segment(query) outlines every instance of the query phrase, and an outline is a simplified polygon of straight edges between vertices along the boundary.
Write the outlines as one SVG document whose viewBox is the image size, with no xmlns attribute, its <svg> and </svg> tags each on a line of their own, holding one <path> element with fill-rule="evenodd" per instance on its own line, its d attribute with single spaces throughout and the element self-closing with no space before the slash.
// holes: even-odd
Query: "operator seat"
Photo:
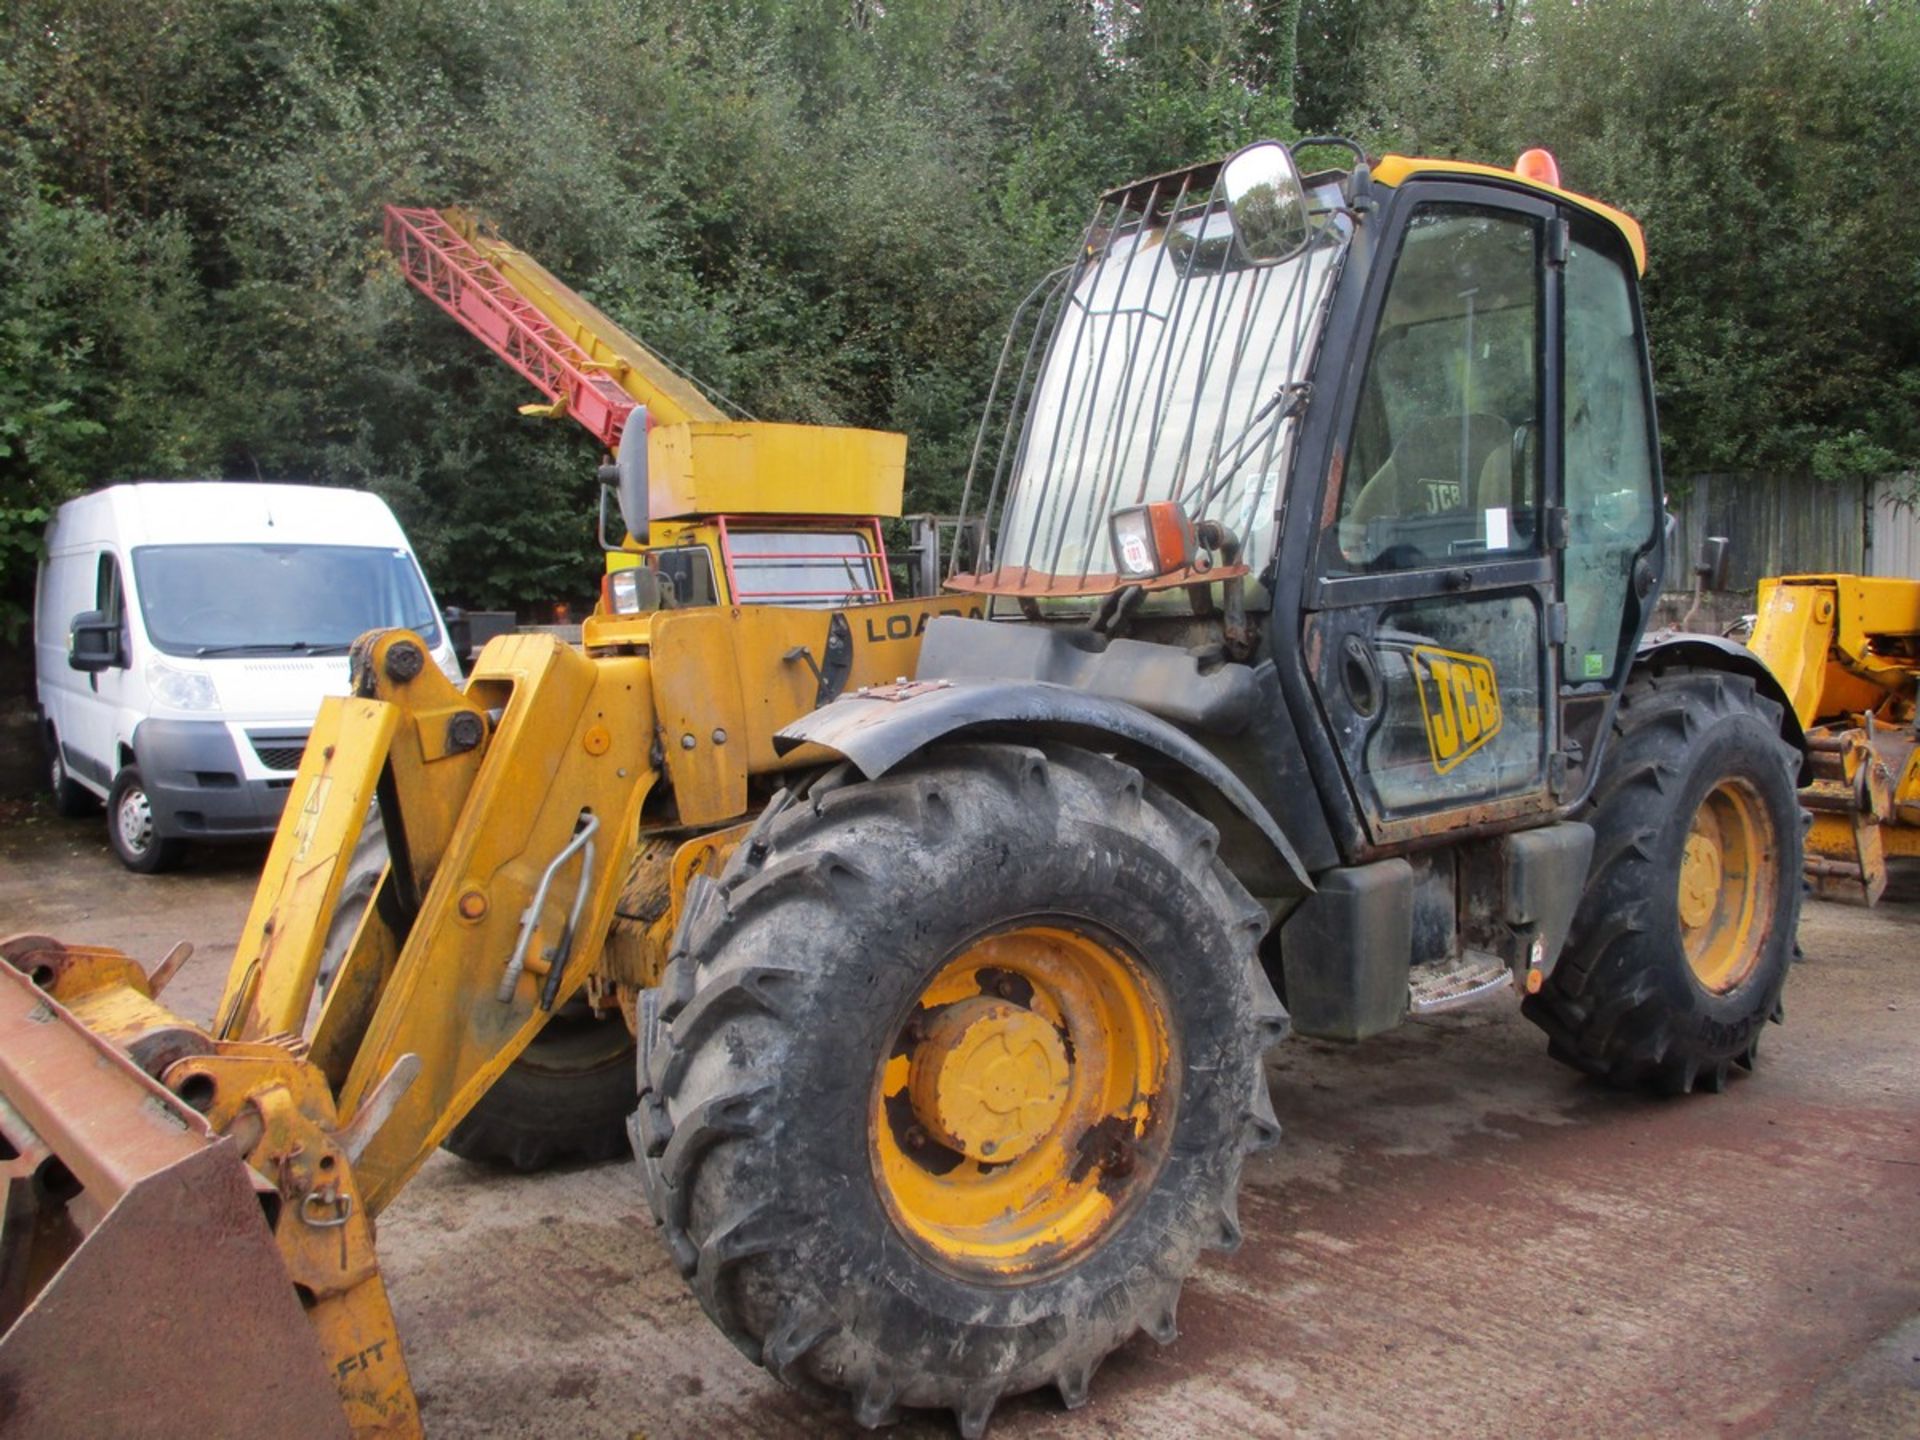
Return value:
<svg viewBox="0 0 1920 1440">
<path fill-rule="evenodd" d="M 1410 426 L 1380 468 L 1363 483 L 1350 510 L 1342 517 L 1342 545 L 1351 560 L 1369 556 L 1374 568 L 1402 568 L 1425 561 L 1427 548 L 1419 537 L 1448 527 L 1447 517 L 1457 517 L 1460 540 L 1483 534 L 1481 517 L 1487 509 L 1512 507 L 1514 426 L 1496 414 L 1476 413 L 1430 417 Z M 1414 552 L 1396 562 L 1388 557 L 1412 545 Z M 1465 467 L 1460 463 L 1463 430 L 1467 449 Z M 1397 528 L 1395 521 L 1413 522 Z"/>
</svg>

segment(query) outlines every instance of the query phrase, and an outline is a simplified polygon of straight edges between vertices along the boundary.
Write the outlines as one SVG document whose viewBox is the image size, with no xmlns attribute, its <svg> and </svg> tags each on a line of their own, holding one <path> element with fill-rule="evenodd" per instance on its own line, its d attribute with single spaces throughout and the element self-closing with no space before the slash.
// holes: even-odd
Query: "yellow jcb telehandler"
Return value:
<svg viewBox="0 0 1920 1440">
<path fill-rule="evenodd" d="M 26 939 L 0 970 L 0 1119 L 34 1215 L 23 1286 L 0 1347 L 0 1395 L 51 1432 L 79 1387 L 117 1414 L 207 1414 L 209 1374 L 141 1368 L 139 1398 L 120 1398 L 94 1338 L 125 1331 L 99 1275 L 165 1205 L 199 1227 L 155 1283 L 219 1288 L 266 1318 L 244 1336 L 219 1329 L 222 1364 L 271 1376 L 310 1427 L 329 1384 L 354 1432 L 405 1434 L 417 1424 L 368 1223 L 548 1019 L 579 999 L 629 1012 L 639 1036 L 638 1170 L 666 1244 L 702 1305 L 749 1359 L 794 1385 L 843 1395 L 868 1426 L 911 1406 L 945 1408 L 978 1437 L 1001 1397 L 1046 1385 L 1077 1407 L 1102 1359 L 1140 1330 L 1171 1344 L 1180 1287 L 1203 1253 L 1240 1243 L 1235 1197 L 1245 1158 L 1280 1135 L 1262 1056 L 1288 1030 L 1359 1041 L 1416 1014 L 1515 996 L 1560 1059 L 1615 1085 L 1720 1089 L 1780 1014 L 1800 899 L 1802 726 L 1779 680 L 1746 648 L 1705 636 L 1643 637 L 1666 560 L 1658 450 L 1637 289 L 1645 245 L 1632 219 L 1562 188 L 1543 151 L 1514 169 L 1386 156 L 1319 139 L 1268 143 L 1106 193 L 1070 262 L 1035 288 L 1008 334 L 941 599 L 824 613 L 739 604 L 594 617 L 579 653 L 533 636 L 493 641 L 463 693 L 433 675 L 404 631 L 367 637 L 356 655 L 357 694 L 322 712 L 211 1031 L 169 1016 L 125 957 Z M 376 793 L 394 858 L 312 1026 L 305 1027 L 338 870 Z M 1341 168 L 1301 175 L 1306 148 L 1350 151 Z M 303 1311 L 320 1344 L 300 1359 L 289 1340 Z M 122 1154 L 142 1125 L 174 1138 Z M 204 1208 L 165 1198 L 191 1180 Z"/>
</svg>

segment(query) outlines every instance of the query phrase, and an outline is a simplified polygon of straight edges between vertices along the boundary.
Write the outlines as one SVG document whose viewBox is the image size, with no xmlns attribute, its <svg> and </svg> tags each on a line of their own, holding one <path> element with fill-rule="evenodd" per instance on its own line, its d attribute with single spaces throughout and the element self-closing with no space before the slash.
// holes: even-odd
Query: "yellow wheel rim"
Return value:
<svg viewBox="0 0 1920 1440">
<path fill-rule="evenodd" d="M 1727 993 L 1745 981 L 1756 967 L 1770 931 L 1774 911 L 1776 839 L 1772 822 L 1756 790 L 1743 779 L 1721 781 L 1705 798 L 1694 817 L 1684 847 L 1678 882 L 1678 910 L 1685 956 L 1697 981 L 1712 993 Z"/>
<path fill-rule="evenodd" d="M 1027 924 L 976 940 L 938 971 L 897 1033 L 874 1086 L 870 1123 L 871 1159 L 880 1196 L 899 1229 L 937 1262 L 970 1278 L 1019 1279 L 1061 1263 L 1109 1234 L 1151 1186 L 1168 1151 L 1176 1098 L 1167 1085 L 1175 1060 L 1167 1007 L 1158 983 L 1118 944 L 1059 924 Z"/>
</svg>

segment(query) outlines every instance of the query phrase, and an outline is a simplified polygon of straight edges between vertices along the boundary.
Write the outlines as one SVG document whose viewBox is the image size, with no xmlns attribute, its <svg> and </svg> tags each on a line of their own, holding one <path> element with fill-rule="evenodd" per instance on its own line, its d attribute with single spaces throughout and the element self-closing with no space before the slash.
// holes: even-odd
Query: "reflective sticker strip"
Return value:
<svg viewBox="0 0 1920 1440">
<path fill-rule="evenodd" d="M 1503 716 L 1493 665 L 1482 657 L 1418 645 L 1412 650 L 1411 661 L 1434 769 L 1443 775 L 1493 738 L 1500 731 Z"/>
</svg>

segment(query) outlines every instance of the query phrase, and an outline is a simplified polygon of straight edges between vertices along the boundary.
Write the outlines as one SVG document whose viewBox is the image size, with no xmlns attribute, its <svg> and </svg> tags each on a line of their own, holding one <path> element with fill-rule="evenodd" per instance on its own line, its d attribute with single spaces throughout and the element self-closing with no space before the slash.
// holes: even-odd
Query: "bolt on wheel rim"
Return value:
<svg viewBox="0 0 1920 1440">
<path fill-rule="evenodd" d="M 1157 982 L 1115 942 L 1063 924 L 1027 924 L 973 942 L 937 972 L 898 1031 L 875 1080 L 870 1121 L 870 1151 L 877 1188 L 895 1224 L 937 1262 L 970 1278 L 1017 1280 L 1060 1263 L 1108 1235 L 1149 1189 L 1165 1159 L 1173 1127 L 1175 1057 L 1167 1004 Z"/>
<path fill-rule="evenodd" d="M 1754 786 L 1742 779 L 1723 780 L 1704 799 L 1695 814 L 1684 845 L 1678 881 L 1678 909 L 1684 952 L 1693 975 L 1706 990 L 1721 995 L 1739 986 L 1754 972 L 1770 933 L 1774 907 L 1776 838 L 1771 820 Z"/>
<path fill-rule="evenodd" d="M 116 813 L 116 818 L 121 839 L 131 854 L 143 854 L 151 843 L 153 828 L 151 805 L 143 790 L 134 787 L 123 795 Z"/>
</svg>

